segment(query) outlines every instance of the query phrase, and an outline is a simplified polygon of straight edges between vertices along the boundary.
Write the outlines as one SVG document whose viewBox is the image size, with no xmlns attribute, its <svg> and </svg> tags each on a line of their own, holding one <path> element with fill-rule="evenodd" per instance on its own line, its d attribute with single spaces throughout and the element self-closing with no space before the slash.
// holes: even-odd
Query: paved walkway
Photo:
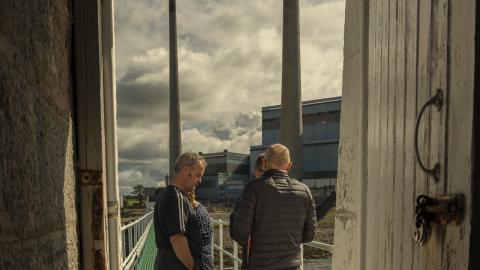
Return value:
<svg viewBox="0 0 480 270">
<path fill-rule="evenodd" d="M 154 263 L 157 251 L 155 240 L 154 226 L 152 224 L 144 246 L 141 253 L 138 264 L 136 268 L 138 270 L 153 270 L 154 268 Z"/>
</svg>

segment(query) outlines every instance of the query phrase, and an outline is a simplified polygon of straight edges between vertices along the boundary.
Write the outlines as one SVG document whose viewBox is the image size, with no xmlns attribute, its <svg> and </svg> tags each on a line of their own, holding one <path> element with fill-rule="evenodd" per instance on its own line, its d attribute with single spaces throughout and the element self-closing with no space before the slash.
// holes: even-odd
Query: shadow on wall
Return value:
<svg viewBox="0 0 480 270">
<path fill-rule="evenodd" d="M 75 127 L 73 121 L 73 97 L 71 28 L 72 20 L 71 1 L 42 0 L 38 1 L 18 0 L 16 1 L 3 1 L 0 5 L 0 76 L 0 244 L 0 269 L 77 269 L 79 265 L 78 225 L 77 208 L 77 184 L 75 174 Z"/>
</svg>

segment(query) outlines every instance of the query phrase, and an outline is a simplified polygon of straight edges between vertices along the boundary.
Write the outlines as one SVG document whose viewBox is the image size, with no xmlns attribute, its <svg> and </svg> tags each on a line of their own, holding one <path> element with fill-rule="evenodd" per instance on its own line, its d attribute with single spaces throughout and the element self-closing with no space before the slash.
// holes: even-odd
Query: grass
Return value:
<svg viewBox="0 0 480 270">
<path fill-rule="evenodd" d="M 334 228 L 335 220 L 336 209 L 334 208 L 332 208 L 323 219 L 319 220 L 317 224 L 317 228 Z"/>
</svg>

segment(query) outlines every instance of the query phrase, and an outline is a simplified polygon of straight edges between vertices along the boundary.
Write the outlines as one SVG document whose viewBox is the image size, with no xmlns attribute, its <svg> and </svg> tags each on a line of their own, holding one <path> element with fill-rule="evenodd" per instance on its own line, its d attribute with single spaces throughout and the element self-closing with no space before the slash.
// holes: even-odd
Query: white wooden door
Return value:
<svg viewBox="0 0 480 270">
<path fill-rule="evenodd" d="M 337 192 L 337 212 L 333 269 L 453 269 L 473 269 L 474 260 L 471 253 L 472 237 L 472 213 L 480 214 L 477 208 L 472 208 L 473 196 L 480 196 L 473 193 L 473 146 L 476 0 L 347 0 L 346 12 L 344 76 Z M 422 246 L 414 242 L 412 236 L 414 225 L 416 198 L 420 195 L 438 197 L 451 194 L 463 194 L 465 198 L 464 218 L 460 225 L 451 224 L 445 225 L 433 224 L 430 239 Z M 439 88 L 443 94 L 443 105 L 439 111 L 433 105 L 426 109 L 416 133 L 415 125 L 424 104 L 437 93 Z M 420 160 L 429 168 L 439 162 L 439 172 L 437 180 L 425 173 L 415 155 L 415 137 L 417 137 Z"/>
</svg>

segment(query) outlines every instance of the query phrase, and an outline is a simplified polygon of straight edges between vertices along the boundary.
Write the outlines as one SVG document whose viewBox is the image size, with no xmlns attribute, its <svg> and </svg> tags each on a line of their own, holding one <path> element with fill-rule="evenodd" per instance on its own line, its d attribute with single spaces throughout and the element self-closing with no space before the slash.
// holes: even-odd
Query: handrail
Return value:
<svg viewBox="0 0 480 270">
<path fill-rule="evenodd" d="M 151 227 L 153 223 L 153 211 L 150 212 L 133 222 L 127 225 L 121 227 L 121 233 L 123 241 L 123 247 L 122 264 L 121 269 L 125 269 L 127 270 L 132 269 L 136 262 L 136 260 L 140 254 L 149 232 Z"/>
<path fill-rule="evenodd" d="M 229 257 L 236 261 L 240 263 L 242 262 L 241 259 L 240 259 L 233 254 L 229 252 L 228 251 L 223 249 L 223 251 L 222 252 Z M 217 245 L 213 243 L 214 248 L 218 249 L 219 250 L 220 250 L 220 246 Z"/>
<path fill-rule="evenodd" d="M 224 221 L 220 219 L 216 220 L 211 220 L 213 221 L 213 225 L 218 225 L 219 229 L 218 231 L 219 235 L 219 243 L 218 245 L 214 243 L 212 234 L 212 255 L 214 255 L 213 248 L 217 249 L 219 252 L 219 264 L 220 270 L 224 270 L 224 267 L 223 262 L 224 264 L 223 256 L 224 254 L 233 259 L 234 261 L 234 265 L 233 269 L 238 270 L 239 262 L 240 264 L 242 259 L 238 258 L 238 245 L 236 241 L 233 241 L 233 254 L 229 252 L 223 248 L 223 226 L 229 226 L 229 222 Z"/>
<path fill-rule="evenodd" d="M 333 251 L 333 247 L 335 246 L 326 243 L 315 241 L 311 241 L 313 242 L 304 243 L 305 246 L 307 246 L 319 249 L 330 252 L 331 254 Z"/>
<path fill-rule="evenodd" d="M 212 219 L 214 220 L 212 220 L 214 225 L 218 225 L 220 224 L 224 225 L 229 226 L 229 222 L 224 221 L 220 219 L 216 220 Z"/>
<path fill-rule="evenodd" d="M 238 256 L 238 246 L 237 242 L 232 240 L 233 242 L 233 250 L 234 248 L 233 254 L 223 248 L 223 226 L 230 226 L 229 222 L 224 221 L 220 219 L 216 220 L 212 219 L 214 225 L 218 225 L 219 229 L 219 241 L 218 245 L 214 243 L 212 235 L 212 248 L 219 250 L 219 258 L 220 270 L 224 270 L 223 263 L 223 255 L 226 255 L 234 260 L 234 265 L 233 269 L 238 270 L 238 263 L 241 263 L 241 259 Z M 304 243 L 304 245 L 314 248 L 320 249 L 332 253 L 333 251 L 333 245 L 317 241 L 313 241 L 308 243 Z M 302 246 L 301 251 L 302 262 L 301 269 L 303 269 L 303 248 Z M 212 251 L 212 256 L 214 253 Z"/>
<path fill-rule="evenodd" d="M 140 218 L 136 220 L 135 221 L 121 227 L 121 231 L 123 231 L 136 224 L 142 220 L 146 218 L 150 215 L 153 214 L 153 211 L 151 211 L 149 212 Z"/>
</svg>

